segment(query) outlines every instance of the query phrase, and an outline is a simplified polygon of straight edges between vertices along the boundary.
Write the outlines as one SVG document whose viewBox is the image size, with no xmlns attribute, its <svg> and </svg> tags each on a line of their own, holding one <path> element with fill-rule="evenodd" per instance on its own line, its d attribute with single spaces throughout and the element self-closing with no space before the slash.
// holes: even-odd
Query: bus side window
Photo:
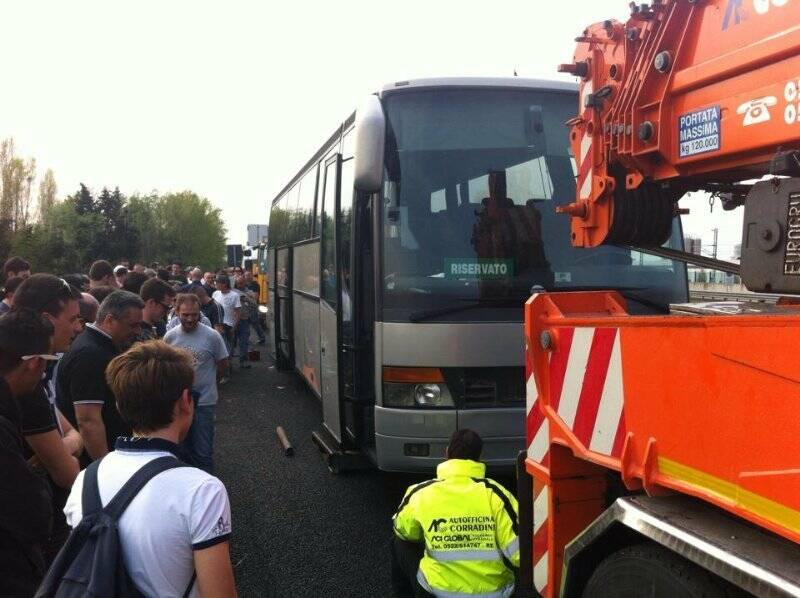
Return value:
<svg viewBox="0 0 800 598">
<path fill-rule="evenodd" d="M 299 184 L 295 184 L 286 194 L 281 201 L 281 207 L 285 210 L 287 223 L 286 240 L 287 243 L 293 243 L 299 240 L 299 234 L 297 204 L 299 188 Z"/>
<path fill-rule="evenodd" d="M 316 200 L 312 217 L 313 223 L 313 236 L 320 237 L 322 229 L 321 224 L 322 222 L 321 217 L 323 198 L 323 191 L 325 172 L 325 168 L 324 161 L 320 161 L 318 165 L 319 176 L 317 185 Z"/>
<path fill-rule="evenodd" d="M 347 133 L 344 134 L 342 144 L 342 160 L 348 160 L 354 156 L 355 140 L 354 129 L 350 129 Z"/>
<path fill-rule="evenodd" d="M 337 164 L 334 160 L 326 166 L 325 173 L 321 215 L 321 250 L 320 254 L 321 280 L 321 297 L 331 306 L 336 307 L 335 248 L 333 211 L 335 206 L 336 186 L 336 176 Z"/>
<path fill-rule="evenodd" d="M 300 189 L 298 196 L 296 222 L 297 236 L 295 240 L 304 240 L 311 237 L 312 217 L 314 206 L 317 178 L 316 167 L 314 167 L 304 175 L 299 184 Z"/>
<path fill-rule="evenodd" d="M 339 234 L 339 271 L 341 275 L 341 314 L 343 322 L 350 322 L 352 310 L 351 273 L 351 247 L 353 212 L 354 182 L 354 160 L 351 159 L 343 162 L 341 168 Z M 349 338 L 351 334 L 349 327 L 343 327 L 343 334 Z"/>
</svg>

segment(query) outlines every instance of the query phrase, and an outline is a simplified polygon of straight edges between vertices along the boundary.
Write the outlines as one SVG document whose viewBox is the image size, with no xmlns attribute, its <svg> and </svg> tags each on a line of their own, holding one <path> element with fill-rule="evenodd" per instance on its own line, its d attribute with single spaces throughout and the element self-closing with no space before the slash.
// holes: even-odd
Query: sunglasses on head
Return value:
<svg viewBox="0 0 800 598">
<path fill-rule="evenodd" d="M 39 358 L 48 361 L 58 361 L 59 357 L 55 355 L 51 354 L 34 354 L 30 355 L 26 355 L 19 358 L 23 361 L 28 361 L 35 358 Z"/>
</svg>

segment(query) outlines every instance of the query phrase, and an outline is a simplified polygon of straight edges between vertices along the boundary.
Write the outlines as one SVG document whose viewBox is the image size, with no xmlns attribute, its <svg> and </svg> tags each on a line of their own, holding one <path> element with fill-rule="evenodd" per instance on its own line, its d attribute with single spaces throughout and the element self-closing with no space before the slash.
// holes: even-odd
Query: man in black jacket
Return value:
<svg viewBox="0 0 800 598">
<path fill-rule="evenodd" d="M 41 548 L 48 538 L 52 521 L 50 487 L 44 478 L 36 474 L 27 463 L 21 427 L 21 416 L 17 400 L 33 393 L 41 380 L 47 362 L 57 358 L 50 354 L 53 325 L 32 310 L 22 309 L 13 311 L 0 319 L 0 472 L 0 589 L 0 597 L 28 597 L 34 594 L 44 572 L 44 563 Z"/>
</svg>

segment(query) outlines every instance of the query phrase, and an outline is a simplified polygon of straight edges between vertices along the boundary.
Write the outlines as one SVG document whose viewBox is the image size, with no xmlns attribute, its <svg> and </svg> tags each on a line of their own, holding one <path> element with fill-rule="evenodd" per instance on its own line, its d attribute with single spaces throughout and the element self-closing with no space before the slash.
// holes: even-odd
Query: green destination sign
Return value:
<svg viewBox="0 0 800 598">
<path fill-rule="evenodd" d="M 445 278 L 464 279 L 497 279 L 510 277 L 514 277 L 514 259 L 482 258 L 445 258 L 444 263 L 444 268 Z"/>
</svg>

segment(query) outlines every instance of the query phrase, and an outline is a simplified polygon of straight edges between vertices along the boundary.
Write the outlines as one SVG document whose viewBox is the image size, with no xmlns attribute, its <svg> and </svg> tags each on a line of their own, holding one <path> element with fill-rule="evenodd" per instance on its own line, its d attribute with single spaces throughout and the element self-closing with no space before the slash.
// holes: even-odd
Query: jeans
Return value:
<svg viewBox="0 0 800 598">
<path fill-rule="evenodd" d="M 228 353 L 231 358 L 234 356 L 235 341 L 234 338 L 234 328 L 225 324 L 223 326 L 224 331 L 223 336 Z"/>
<path fill-rule="evenodd" d="M 265 331 L 260 318 L 257 314 L 249 320 L 251 325 L 255 330 L 261 344 L 265 343 Z"/>
<path fill-rule="evenodd" d="M 236 340 L 238 347 L 240 365 L 248 362 L 249 343 L 251 331 L 250 330 L 250 324 L 249 320 L 239 320 L 238 327 L 236 333 Z"/>
<path fill-rule="evenodd" d="M 215 413 L 216 405 L 196 405 L 192 425 L 183 443 L 189 455 L 190 464 L 213 475 L 213 447 L 215 423 Z"/>
<path fill-rule="evenodd" d="M 404 541 L 394 535 L 391 546 L 392 566 L 391 570 L 392 578 L 392 584 L 396 598 L 424 598 L 433 596 L 422 588 L 416 578 L 419 563 L 422 558 L 425 547 L 424 542 L 419 543 Z"/>
</svg>

